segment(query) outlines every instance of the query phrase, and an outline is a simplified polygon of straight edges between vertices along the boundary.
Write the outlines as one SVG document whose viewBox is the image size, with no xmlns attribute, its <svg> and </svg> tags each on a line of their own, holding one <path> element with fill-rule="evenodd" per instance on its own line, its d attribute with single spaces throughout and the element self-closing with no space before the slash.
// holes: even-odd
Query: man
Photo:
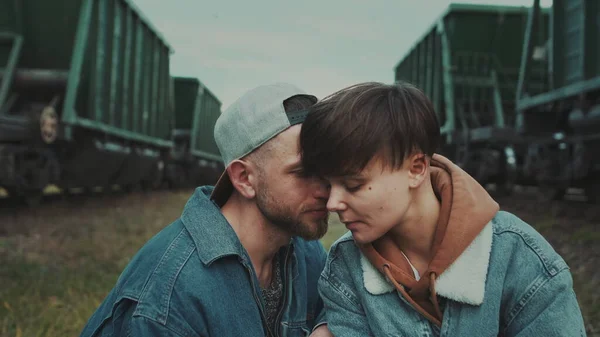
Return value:
<svg viewBox="0 0 600 337">
<path fill-rule="evenodd" d="M 545 239 L 530 226 L 512 214 L 499 210 L 499 206 L 479 183 L 449 160 L 435 153 L 440 143 L 440 128 L 432 104 L 422 91 L 406 82 L 389 85 L 378 83 L 363 83 L 340 91 L 312 106 L 301 130 L 302 161 L 307 174 L 319 174 L 331 183 L 328 210 L 335 212 L 350 231 L 332 245 L 318 287 L 326 308 L 328 328 L 335 336 L 515 336 L 585 336 L 585 329 L 568 266 Z"/>
<path fill-rule="evenodd" d="M 325 323 L 322 303 L 317 292 L 317 281 L 327 257 L 323 247 L 317 240 L 328 230 L 326 204 L 328 193 L 326 185 L 318 179 L 304 175 L 300 162 L 298 138 L 306 109 L 316 102 L 316 98 L 289 84 L 274 84 L 250 90 L 224 111 L 217 121 L 214 136 L 227 168 L 214 188 L 206 186 L 197 189 L 186 205 L 180 218 L 160 232 L 141 249 L 125 269 L 114 288 L 91 318 L 82 332 L 82 336 L 299 336 L 330 336 Z"/>
</svg>

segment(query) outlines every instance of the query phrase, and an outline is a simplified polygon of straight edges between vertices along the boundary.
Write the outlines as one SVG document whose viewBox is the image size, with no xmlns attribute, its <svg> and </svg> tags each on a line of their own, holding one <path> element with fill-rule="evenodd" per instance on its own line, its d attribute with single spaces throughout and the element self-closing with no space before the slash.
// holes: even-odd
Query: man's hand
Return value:
<svg viewBox="0 0 600 337">
<path fill-rule="evenodd" d="M 309 336 L 312 337 L 334 337 L 334 336 L 328 329 L 326 324 L 323 324 L 313 331 L 313 333 Z"/>
</svg>

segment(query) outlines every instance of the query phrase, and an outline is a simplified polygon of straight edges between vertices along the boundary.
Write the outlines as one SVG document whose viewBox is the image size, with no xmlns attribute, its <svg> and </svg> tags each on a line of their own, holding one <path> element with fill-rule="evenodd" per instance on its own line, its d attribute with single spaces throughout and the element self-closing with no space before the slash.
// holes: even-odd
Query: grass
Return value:
<svg viewBox="0 0 600 337">
<path fill-rule="evenodd" d="M 340 222 L 338 217 L 335 213 L 330 216 L 329 226 L 328 230 L 326 234 L 321 240 L 321 241 L 327 251 L 335 241 L 348 231 L 344 225 Z"/>
<path fill-rule="evenodd" d="M 154 234 L 178 217 L 191 192 L 187 191 L 178 193 L 137 194 L 126 196 L 108 196 L 75 205 L 67 202 L 53 203 L 51 207 L 44 206 L 32 211 L 3 209 L 0 213 L 0 223 L 7 235 L 0 239 L 0 326 L 0 336 L 77 336 L 91 315 L 112 287 L 131 256 Z"/>
<path fill-rule="evenodd" d="M 571 236 L 571 240 L 575 243 L 589 243 L 596 244 L 600 243 L 600 233 L 597 229 L 590 226 L 591 227 L 585 227 L 577 229 Z"/>
<path fill-rule="evenodd" d="M 187 190 L 176 192 L 137 193 L 128 195 L 109 195 L 76 202 L 59 201 L 31 210 L 0 209 L 0 336 L 77 336 L 91 315 L 112 287 L 133 254 L 152 236 L 179 216 L 192 191 Z M 593 261 L 589 261 L 582 252 L 599 245 L 600 238 L 594 225 L 577 227 L 564 225 L 564 217 L 546 214 L 525 218 L 545 235 L 572 267 L 573 277 L 590 336 L 597 332 L 600 319 L 600 303 L 597 289 L 599 276 Z M 327 249 L 347 230 L 333 214 L 329 231 L 321 241 Z M 517 215 L 535 213 L 517 209 L 512 211 Z"/>
<path fill-rule="evenodd" d="M 25 336 L 63 336 L 76 335 L 83 326 L 94 308 L 98 305 L 116 279 L 115 274 L 116 270 L 100 268 L 95 270 L 82 268 L 78 271 L 68 268 L 49 268 L 45 265 L 37 263 L 31 263 L 24 259 L 17 259 L 3 265 L 1 271 L 3 286 L 3 307 L 0 312 L 0 316 L 4 317 L 0 322 L 2 335 L 7 336 L 21 334 Z"/>
<path fill-rule="evenodd" d="M 0 325 L 0 336 L 78 336 L 90 316 L 113 286 L 121 272 L 135 252 L 152 236 L 179 216 L 192 191 L 162 192 L 150 194 L 110 195 L 76 203 L 60 201 L 32 210 L 21 210 L 0 209 L 0 223 L 5 236 L 0 236 Z M 345 228 L 334 215 L 329 231 L 322 241 L 326 249 L 345 232 Z"/>
</svg>

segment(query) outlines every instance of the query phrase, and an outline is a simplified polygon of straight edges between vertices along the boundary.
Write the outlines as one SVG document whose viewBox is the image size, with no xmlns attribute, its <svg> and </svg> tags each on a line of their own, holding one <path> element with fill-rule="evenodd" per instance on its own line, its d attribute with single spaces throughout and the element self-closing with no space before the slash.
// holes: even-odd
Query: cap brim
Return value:
<svg viewBox="0 0 600 337">
<path fill-rule="evenodd" d="M 220 207 L 224 205 L 233 192 L 233 186 L 227 173 L 226 168 L 215 185 L 212 193 L 210 198 L 216 202 Z"/>
</svg>

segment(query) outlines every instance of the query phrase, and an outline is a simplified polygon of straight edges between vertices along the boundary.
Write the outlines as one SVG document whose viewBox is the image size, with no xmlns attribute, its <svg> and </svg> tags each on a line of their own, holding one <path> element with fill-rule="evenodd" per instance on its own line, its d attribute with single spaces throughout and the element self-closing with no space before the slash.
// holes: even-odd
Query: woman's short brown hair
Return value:
<svg viewBox="0 0 600 337">
<path fill-rule="evenodd" d="M 368 82 L 345 88 L 325 98 L 310 108 L 308 115 L 302 126 L 300 141 L 303 165 L 307 174 L 323 176 L 339 176 L 359 173 L 375 155 L 381 154 L 385 165 L 392 168 L 400 168 L 407 157 L 419 151 L 431 157 L 437 149 L 440 139 L 440 127 L 432 103 L 422 91 L 409 83 L 401 82 L 389 85 L 375 82 Z"/>
</svg>

